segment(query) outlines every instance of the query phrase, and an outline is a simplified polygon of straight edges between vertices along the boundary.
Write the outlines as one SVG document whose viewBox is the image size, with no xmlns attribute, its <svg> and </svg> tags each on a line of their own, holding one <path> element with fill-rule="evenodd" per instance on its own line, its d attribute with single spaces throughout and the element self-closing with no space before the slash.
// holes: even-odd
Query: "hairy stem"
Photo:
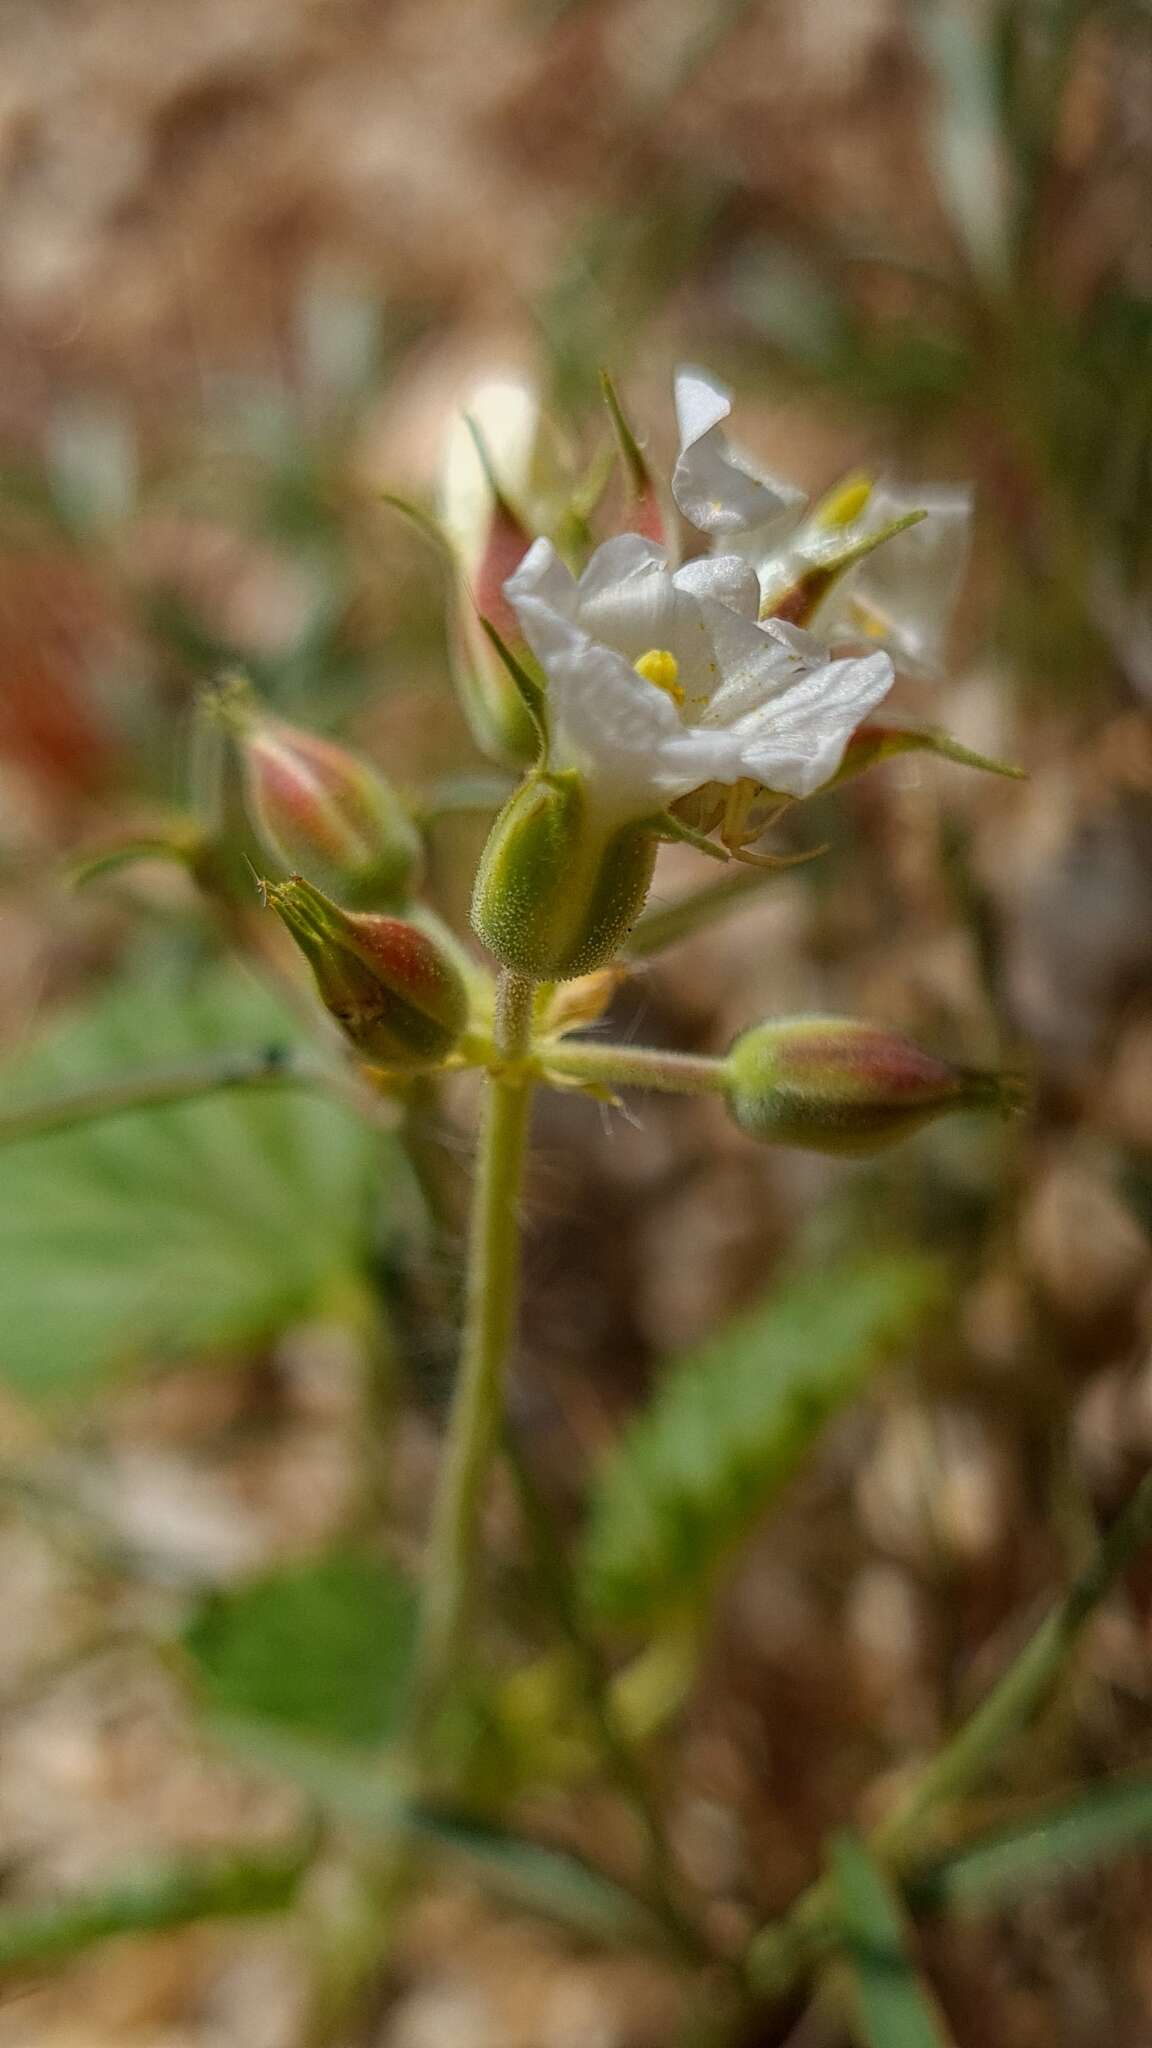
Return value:
<svg viewBox="0 0 1152 2048">
<path fill-rule="evenodd" d="M 81 1088 L 65 1090 L 53 1096 L 11 1106 L 0 1113 L 0 1146 L 37 1138 L 80 1125 L 143 1110 L 160 1108 L 224 1091 L 309 1088 L 331 1093 L 373 1121 L 393 1127 L 396 1119 L 390 1109 L 349 1073 L 301 1059 L 289 1050 L 274 1045 L 252 1050 L 231 1051 L 174 1067 L 109 1077 Z"/>
<path fill-rule="evenodd" d="M 694 1095 L 723 1092 L 727 1070 L 724 1061 L 704 1056 L 583 1041 L 565 1042 L 549 1047 L 539 1062 L 546 1072 L 610 1088 L 631 1087 Z"/>
<path fill-rule="evenodd" d="M 477 1526 L 501 1420 L 505 1368 L 514 1333 L 520 1290 L 520 1204 L 533 1087 L 526 1059 L 531 1040 L 533 983 L 505 971 L 498 986 L 492 1070 L 487 1077 L 471 1218 L 461 1360 L 428 1545 L 416 1669 L 416 1711 L 425 1716 L 445 1698 L 459 1664 L 474 1598 L 480 1551 Z"/>
</svg>

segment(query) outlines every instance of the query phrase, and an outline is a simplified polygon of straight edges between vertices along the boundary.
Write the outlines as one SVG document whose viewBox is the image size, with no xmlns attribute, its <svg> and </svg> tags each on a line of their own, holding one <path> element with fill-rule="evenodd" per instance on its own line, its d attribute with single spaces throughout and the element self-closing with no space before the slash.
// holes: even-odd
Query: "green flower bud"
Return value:
<svg viewBox="0 0 1152 2048">
<path fill-rule="evenodd" d="M 538 728 L 506 666 L 482 627 L 479 600 L 464 586 L 456 592 L 450 626 L 450 653 L 454 686 L 475 744 L 487 757 L 515 770 L 534 764 L 541 750 Z M 513 639 L 506 643 L 521 661 L 532 662 L 518 629 Z M 526 541 L 507 570 L 510 575 L 527 546 Z M 503 603 L 494 609 L 501 615 L 509 608 Z"/>
<path fill-rule="evenodd" d="M 363 1059 L 379 1066 L 413 1071 L 440 1065 L 457 1044 L 468 1022 L 469 1002 L 464 975 L 444 943 L 417 924 L 400 918 L 347 912 L 299 875 L 283 883 L 266 885 L 266 900 L 284 922 L 311 965 L 322 1001 Z"/>
<path fill-rule="evenodd" d="M 224 705 L 225 713 L 236 732 L 243 763 L 247 803 L 254 828 L 269 852 L 289 870 L 299 870 L 349 902 L 400 908 L 408 902 L 422 856 L 418 830 L 389 782 L 354 752 L 264 713 L 242 695 Z"/>
<path fill-rule="evenodd" d="M 657 843 L 649 821 L 606 824 L 588 804 L 584 781 L 577 773 L 536 773 L 521 786 L 496 819 L 481 861 L 472 901 L 472 924 L 478 936 L 502 965 L 538 980 L 562 980 L 592 972 L 610 960 L 622 944 L 644 904 L 651 879 Z"/>
<path fill-rule="evenodd" d="M 754 1027 L 735 1042 L 726 1061 L 726 1095 L 731 1114 L 747 1135 L 773 1143 L 850 1156 L 878 1152 L 942 1114 L 984 1106 L 1007 1107 L 1018 1097 L 1018 1085 L 1007 1077 L 953 1066 L 920 1048 L 900 1034 L 864 1021 L 817 1016 L 777 1020 Z"/>
</svg>

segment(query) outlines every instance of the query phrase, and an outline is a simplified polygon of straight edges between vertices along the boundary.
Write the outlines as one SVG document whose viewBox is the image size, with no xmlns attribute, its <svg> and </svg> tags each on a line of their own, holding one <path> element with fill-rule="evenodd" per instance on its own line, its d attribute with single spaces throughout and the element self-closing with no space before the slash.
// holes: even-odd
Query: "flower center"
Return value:
<svg viewBox="0 0 1152 2048">
<path fill-rule="evenodd" d="M 644 653 L 634 664 L 635 672 L 669 696 L 677 706 L 682 706 L 685 700 L 684 691 L 679 682 L 679 664 L 674 654 L 667 649 L 653 648 Z"/>
</svg>

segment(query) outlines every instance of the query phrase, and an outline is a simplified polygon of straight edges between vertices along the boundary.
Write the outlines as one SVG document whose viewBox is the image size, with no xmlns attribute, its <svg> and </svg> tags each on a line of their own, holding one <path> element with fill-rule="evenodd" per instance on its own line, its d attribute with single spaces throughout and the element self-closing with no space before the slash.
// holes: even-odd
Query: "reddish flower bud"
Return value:
<svg viewBox="0 0 1152 2048">
<path fill-rule="evenodd" d="M 450 642 L 454 681 L 461 704 L 478 747 L 489 756 L 517 769 L 533 764 L 539 752 L 539 735 L 516 687 L 480 625 L 483 617 L 517 655 L 531 662 L 517 619 L 502 588 L 526 553 L 533 536 L 516 508 L 530 480 L 539 418 L 538 400 L 532 388 L 517 379 L 501 378 L 484 383 L 471 394 L 471 402 L 454 424 L 446 444 L 439 494 L 441 523 L 455 566 Z"/>
<path fill-rule="evenodd" d="M 624 523 L 629 531 L 676 551 L 677 535 L 674 517 L 658 485 L 650 464 L 624 409 L 612 378 L 604 369 L 600 372 L 601 390 L 609 415 L 624 476 L 628 502 Z"/>
<path fill-rule="evenodd" d="M 942 1114 L 978 1107 L 1009 1107 L 1019 1097 L 1019 1085 L 1008 1077 L 952 1066 L 895 1032 L 864 1021 L 817 1016 L 777 1020 L 755 1027 L 736 1041 L 727 1058 L 727 1101 L 734 1119 L 748 1135 L 770 1142 L 842 1155 L 866 1154 L 882 1150 Z"/>
<path fill-rule="evenodd" d="M 468 1020 L 469 1004 L 465 978 L 446 944 L 415 923 L 398 918 L 346 912 L 303 878 L 294 875 L 286 883 L 266 885 L 266 900 L 288 928 L 311 965 L 322 1000 L 364 1060 L 383 1067 L 416 1070 L 441 1064 L 460 1039 Z"/>
<path fill-rule="evenodd" d="M 236 732 L 244 766 L 246 794 L 252 822 L 268 851 L 291 870 L 300 870 L 350 902 L 400 907 L 409 901 L 422 850 L 416 827 L 389 782 L 353 751 L 264 713 L 243 695 L 226 703 L 225 711 Z"/>
</svg>

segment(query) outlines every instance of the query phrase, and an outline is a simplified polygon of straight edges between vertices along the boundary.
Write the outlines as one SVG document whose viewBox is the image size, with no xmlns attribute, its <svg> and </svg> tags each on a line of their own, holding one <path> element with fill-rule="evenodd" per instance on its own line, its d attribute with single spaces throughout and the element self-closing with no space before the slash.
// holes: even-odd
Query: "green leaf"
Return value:
<svg viewBox="0 0 1152 2048">
<path fill-rule="evenodd" d="M 511 1904 L 554 1921 L 597 1943 L 663 1946 L 666 1938 L 659 1922 L 640 1901 L 616 1885 L 578 1855 L 538 1843 L 464 1810 L 410 1798 L 387 1764 L 374 1770 L 325 1744 L 271 1731 L 252 1740 L 249 1728 L 232 1728 L 245 1759 L 295 1783 L 334 1819 L 372 1833 L 399 1836 L 460 1863 L 475 1878 Z"/>
<path fill-rule="evenodd" d="M 397 1722 L 407 1688 L 415 1635 L 415 1597 L 408 1583 L 381 1562 L 350 1552 L 279 1569 L 228 1593 L 214 1595 L 206 1602 L 187 1633 L 186 1646 L 200 1670 L 205 1701 L 213 1713 L 231 1722 L 262 1724 L 351 1746 L 374 1746 L 389 1736 Z"/>
<path fill-rule="evenodd" d="M 991 41 L 960 0 L 915 0 L 910 20 L 935 89 L 927 127 L 939 192 L 977 275 L 990 284 L 1002 286 L 1009 277 L 1010 251 L 1008 182 L 999 117 L 999 91 L 994 50 Z"/>
<path fill-rule="evenodd" d="M 850 1967 L 856 1995 L 859 2039 L 865 2048 L 947 2048 L 951 2038 L 929 1989 L 920 1978 L 910 1951 L 909 1932 L 899 1900 L 881 1869 L 858 1837 L 845 1833 L 833 1842 L 830 1860 L 839 1906 L 839 1941 Z"/>
<path fill-rule="evenodd" d="M 606 1617 L 635 1621 L 659 1609 L 685 1608 L 699 1601 L 720 1564 L 777 1497 L 830 1417 L 861 1391 L 878 1362 L 906 1339 L 938 1295 L 938 1267 L 915 1256 L 855 1262 L 797 1277 L 698 1351 L 670 1365 L 649 1410 L 634 1422 L 603 1471 L 594 1492 L 582 1563 L 582 1585 L 590 1604 Z"/>
<path fill-rule="evenodd" d="M 614 380 L 606 369 L 600 368 L 601 392 L 609 417 L 629 496 L 633 500 L 641 499 L 651 487 L 650 473 L 642 449 L 621 402 Z"/>
<path fill-rule="evenodd" d="M 927 1870 L 911 1873 L 905 1883 L 909 1899 L 917 1909 L 982 1910 L 1025 1890 L 1057 1882 L 1084 1869 L 1152 1844 L 1152 1774 L 1142 1773 L 1082 1793 L 1068 1802 L 1052 1803 L 1020 1823 L 979 1838 Z"/>
<path fill-rule="evenodd" d="M 911 752 L 927 752 L 960 765 L 1014 780 L 1027 779 L 1027 771 L 974 751 L 938 728 L 901 728 L 869 723 L 860 727 L 850 740 L 840 768 L 824 788 L 832 788 L 895 756 Z"/>
<path fill-rule="evenodd" d="M 406 1824 L 414 1834 L 466 1863 L 492 1890 L 509 1901 L 567 1926 L 598 1942 L 662 1941 L 654 1920 L 640 1904 L 576 1855 L 539 1844 L 488 1823 L 442 1809 L 414 1806 L 407 1809 Z"/>
<path fill-rule="evenodd" d="M 302 1091 L 222 1096 L 137 1111 L 39 1138 L 6 1151 L 0 1185 L 0 1376 L 31 1396 L 80 1390 L 93 1376 L 144 1359 L 257 1337 L 310 1310 L 359 1270 L 369 1250 L 374 1180 L 398 1161 L 347 1110 Z M 203 1056 L 221 1049 L 291 1047 L 301 1038 L 298 1025 L 240 968 L 220 968 L 194 976 L 153 974 L 119 983 L 92 1004 L 59 1020 L 33 1052 L 5 1071 L 2 1093 L 7 1105 Z"/>
<path fill-rule="evenodd" d="M 143 1862 L 124 1874 L 111 1876 L 100 1889 L 0 1909 L 0 1973 L 48 1969 L 102 1941 L 137 1933 L 155 1933 L 209 1918 L 263 1915 L 289 1909 L 309 1861 L 311 1842 L 296 1850 L 250 1858 L 241 1852 L 194 1860 L 183 1857 L 170 1862 Z"/>
<path fill-rule="evenodd" d="M 481 614 L 477 617 L 479 626 L 501 660 L 531 719 L 542 744 L 547 741 L 547 712 L 546 695 L 542 684 L 517 657 L 488 618 Z"/>
</svg>

